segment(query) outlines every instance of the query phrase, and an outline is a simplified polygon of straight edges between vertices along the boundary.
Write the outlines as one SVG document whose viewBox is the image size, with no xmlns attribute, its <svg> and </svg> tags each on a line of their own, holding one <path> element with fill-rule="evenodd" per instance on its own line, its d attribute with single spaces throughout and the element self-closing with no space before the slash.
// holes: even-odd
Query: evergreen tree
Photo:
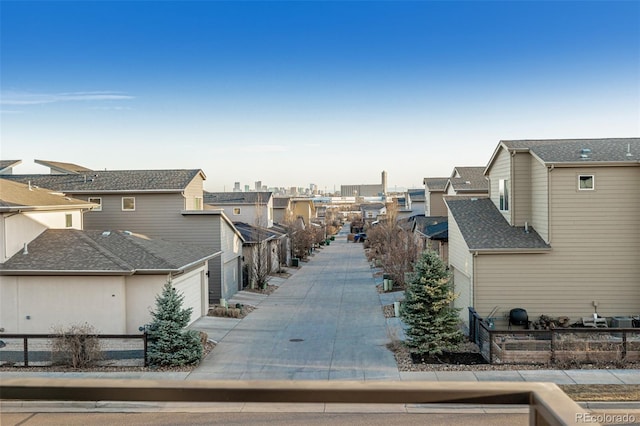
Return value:
<svg viewBox="0 0 640 426">
<path fill-rule="evenodd" d="M 173 288 L 170 282 L 164 285 L 161 295 L 156 297 L 156 311 L 151 313 L 153 319 L 148 328 L 148 337 L 149 341 L 148 352 L 148 358 L 150 365 L 163 366 L 178 366 L 198 363 L 202 356 L 203 350 L 198 331 L 185 330 L 190 318 L 192 308 L 183 309 L 182 306 L 184 297 Z"/>
<path fill-rule="evenodd" d="M 405 290 L 405 300 L 401 308 L 401 318 L 408 327 L 406 331 L 407 339 L 405 343 L 413 354 L 422 356 L 427 355 L 440 355 L 443 351 L 455 349 L 462 340 L 463 335 L 459 327 L 459 319 L 458 314 L 460 309 L 452 307 L 452 303 L 457 296 L 453 291 L 450 281 L 450 276 L 443 262 L 434 251 L 424 251 L 415 266 L 412 277 Z"/>
</svg>

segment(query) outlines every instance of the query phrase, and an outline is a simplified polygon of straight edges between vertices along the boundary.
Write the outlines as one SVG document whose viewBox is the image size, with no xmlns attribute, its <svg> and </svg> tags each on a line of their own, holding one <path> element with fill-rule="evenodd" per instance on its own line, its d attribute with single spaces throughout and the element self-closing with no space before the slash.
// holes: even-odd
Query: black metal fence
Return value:
<svg viewBox="0 0 640 426">
<path fill-rule="evenodd" d="M 48 366 L 54 363 L 54 355 L 53 342 L 58 339 L 70 336 L 61 334 L 0 334 L 0 365 L 25 366 Z M 100 365 L 140 365 L 147 366 L 147 333 L 141 334 L 89 334 L 82 337 L 97 339 L 100 343 Z"/>
</svg>

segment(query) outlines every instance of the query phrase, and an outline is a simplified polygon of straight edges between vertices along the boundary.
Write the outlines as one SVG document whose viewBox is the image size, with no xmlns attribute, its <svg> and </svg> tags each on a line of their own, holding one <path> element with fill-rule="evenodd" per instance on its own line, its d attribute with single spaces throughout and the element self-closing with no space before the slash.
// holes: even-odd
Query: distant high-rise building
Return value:
<svg viewBox="0 0 640 426">
<path fill-rule="evenodd" d="M 244 188 L 244 192 L 248 192 L 250 191 L 250 187 L 249 185 L 245 185 Z"/>
<path fill-rule="evenodd" d="M 387 193 L 387 172 L 383 170 L 381 175 L 382 191 L 383 195 L 386 195 Z"/>
<path fill-rule="evenodd" d="M 262 190 L 262 181 L 256 181 L 255 184 L 255 191 L 259 191 L 258 192 Z"/>
<path fill-rule="evenodd" d="M 234 186 L 233 192 L 241 192 L 240 183 L 241 182 L 236 182 L 235 181 Z"/>
</svg>

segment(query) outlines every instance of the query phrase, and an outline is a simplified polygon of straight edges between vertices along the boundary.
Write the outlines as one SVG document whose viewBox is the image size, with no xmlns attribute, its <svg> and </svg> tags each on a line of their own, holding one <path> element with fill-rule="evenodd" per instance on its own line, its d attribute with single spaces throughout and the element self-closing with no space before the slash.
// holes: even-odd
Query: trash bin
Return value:
<svg viewBox="0 0 640 426">
<path fill-rule="evenodd" d="M 298 267 L 299 265 L 299 259 L 297 258 L 292 258 L 292 267 Z"/>
</svg>

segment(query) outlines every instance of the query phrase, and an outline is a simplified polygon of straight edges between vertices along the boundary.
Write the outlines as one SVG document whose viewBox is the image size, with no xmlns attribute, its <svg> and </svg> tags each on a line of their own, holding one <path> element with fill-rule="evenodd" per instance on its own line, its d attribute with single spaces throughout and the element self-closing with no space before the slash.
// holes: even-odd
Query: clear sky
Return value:
<svg viewBox="0 0 640 426">
<path fill-rule="evenodd" d="M 235 181 L 251 185 L 258 180 L 269 186 L 307 186 L 312 183 L 330 191 L 342 184 L 378 184 L 382 170 L 387 170 L 389 186 L 422 187 L 423 177 L 448 176 L 454 166 L 485 165 L 500 139 L 623 137 L 640 136 L 640 1 L 551 1 L 388 1 L 292 1 L 131 1 L 0 1 L 1 159 L 24 161 L 15 173 L 47 172 L 32 159 L 72 162 L 94 169 L 202 168 L 208 178 L 204 186 L 210 191 L 231 190 Z"/>
</svg>

